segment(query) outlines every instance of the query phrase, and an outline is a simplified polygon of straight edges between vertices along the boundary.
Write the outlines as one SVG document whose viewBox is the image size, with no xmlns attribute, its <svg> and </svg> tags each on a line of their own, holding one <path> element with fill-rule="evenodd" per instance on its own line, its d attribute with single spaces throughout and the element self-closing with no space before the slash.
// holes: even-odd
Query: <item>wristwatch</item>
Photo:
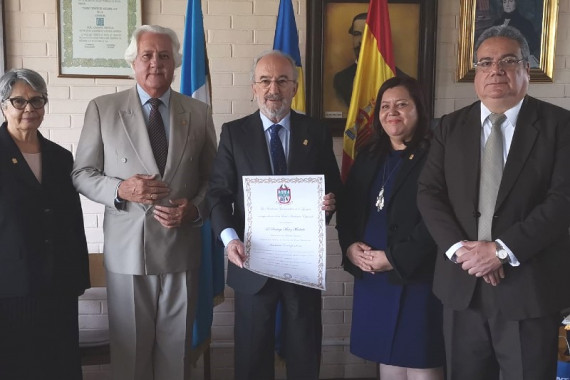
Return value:
<svg viewBox="0 0 570 380">
<path fill-rule="evenodd" d="M 502 264 L 510 263 L 509 262 L 509 257 L 508 253 L 500 243 L 496 242 L 495 241 L 496 249 L 496 256 Z"/>
</svg>

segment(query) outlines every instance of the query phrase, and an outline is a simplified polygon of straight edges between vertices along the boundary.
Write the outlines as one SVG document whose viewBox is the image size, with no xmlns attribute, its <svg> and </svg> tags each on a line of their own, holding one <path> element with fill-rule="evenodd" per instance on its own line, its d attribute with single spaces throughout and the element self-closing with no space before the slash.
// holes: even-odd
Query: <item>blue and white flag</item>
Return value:
<svg viewBox="0 0 570 380">
<path fill-rule="evenodd" d="M 295 61 L 297 67 L 298 77 L 298 87 L 297 92 L 292 101 L 292 109 L 301 113 L 305 113 L 306 109 L 304 76 L 303 75 L 299 45 L 298 33 L 295 20 L 293 7 L 291 0 L 280 0 L 273 46 L 273 50 L 279 50 L 290 55 Z"/>
<path fill-rule="evenodd" d="M 200 0 L 188 0 L 184 38 L 183 43 L 183 57 L 181 71 L 181 93 L 185 94 L 211 105 L 211 100 L 208 63 L 207 58 L 203 22 L 203 18 Z"/>
<path fill-rule="evenodd" d="M 201 230 L 202 242 L 201 262 L 196 315 L 193 328 L 192 351 L 192 357 L 195 362 L 208 346 L 210 342 L 213 317 L 213 307 L 223 301 L 224 281 L 224 251 L 222 243 L 213 235 L 209 219 L 205 220 Z M 188 0 L 187 13 L 183 47 L 183 57 L 181 69 L 181 93 L 202 101 L 210 105 L 211 101 L 208 64 L 205 43 L 205 37 L 203 25 L 203 19 L 200 0 Z"/>
</svg>

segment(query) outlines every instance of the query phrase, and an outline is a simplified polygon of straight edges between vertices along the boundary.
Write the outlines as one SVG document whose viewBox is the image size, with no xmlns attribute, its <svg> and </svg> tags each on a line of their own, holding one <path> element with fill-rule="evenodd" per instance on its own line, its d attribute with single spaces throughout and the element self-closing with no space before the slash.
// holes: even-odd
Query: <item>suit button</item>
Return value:
<svg viewBox="0 0 570 380">
<path fill-rule="evenodd" d="M 51 214 L 52 212 L 52 210 L 48 208 L 47 208 L 43 210 L 45 214 Z"/>
<path fill-rule="evenodd" d="M 398 230 L 398 226 L 396 225 L 391 225 L 390 227 L 390 231 L 392 232 L 396 232 Z"/>
<path fill-rule="evenodd" d="M 475 218 L 479 218 L 481 215 L 481 213 L 477 211 L 475 211 L 474 210 L 473 215 Z"/>
<path fill-rule="evenodd" d="M 499 217 L 499 215 L 493 215 L 494 220 L 495 219 Z"/>
<path fill-rule="evenodd" d="M 121 160 L 122 163 L 126 163 L 127 162 L 127 158 L 125 157 L 124 156 Z"/>
</svg>

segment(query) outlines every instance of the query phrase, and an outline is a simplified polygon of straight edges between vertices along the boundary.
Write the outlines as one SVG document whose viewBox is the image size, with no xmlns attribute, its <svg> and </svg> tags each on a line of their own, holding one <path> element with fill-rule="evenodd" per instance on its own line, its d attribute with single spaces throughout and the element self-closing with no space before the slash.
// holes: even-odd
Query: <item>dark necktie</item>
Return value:
<svg viewBox="0 0 570 380">
<path fill-rule="evenodd" d="M 479 196 L 479 208 L 480 216 L 478 226 L 478 241 L 492 241 L 492 224 L 497 196 L 503 172 L 503 137 L 501 131 L 501 125 L 507 117 L 503 114 L 492 114 L 488 116 L 492 124 L 492 129 L 485 146 L 481 163 L 480 185 Z"/>
<path fill-rule="evenodd" d="M 274 124 L 269 128 L 270 136 L 270 152 L 273 164 L 273 175 L 283 175 L 287 174 L 287 165 L 284 151 L 282 143 L 278 133 L 282 126 L 278 124 Z"/>
<path fill-rule="evenodd" d="M 163 175 L 167 159 L 168 149 L 168 145 L 166 137 L 166 133 L 162 117 L 158 108 L 161 103 L 161 100 L 157 98 L 152 98 L 148 101 L 151 105 L 151 109 L 149 117 L 148 130 L 149 137 L 154 157 L 161 176 Z"/>
</svg>

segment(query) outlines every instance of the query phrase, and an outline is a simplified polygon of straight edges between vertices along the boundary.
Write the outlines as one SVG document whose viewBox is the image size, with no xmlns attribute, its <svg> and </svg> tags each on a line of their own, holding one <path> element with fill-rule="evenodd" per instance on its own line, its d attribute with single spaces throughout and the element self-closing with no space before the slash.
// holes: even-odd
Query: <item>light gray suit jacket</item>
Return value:
<svg viewBox="0 0 570 380">
<path fill-rule="evenodd" d="M 72 175 L 74 185 L 81 194 L 94 201 L 105 205 L 104 230 L 104 253 L 106 269 L 115 273 L 136 275 L 169 273 L 198 270 L 201 252 L 200 227 L 202 222 L 194 223 L 187 222 L 177 228 L 167 229 L 154 219 L 152 206 L 128 202 L 124 211 L 117 209 L 114 204 L 115 192 L 119 182 L 136 174 L 156 174 L 160 180 L 160 175 L 153 155 L 142 109 L 136 88 L 92 99 L 87 108 Z M 163 179 L 170 188 L 170 195 L 161 202 L 169 206 L 168 199 L 186 198 L 198 208 L 201 215 L 207 215 L 205 208 L 205 196 L 211 164 L 216 152 L 216 137 L 209 106 L 171 90 L 170 107 L 170 131 L 168 156 Z"/>
</svg>

